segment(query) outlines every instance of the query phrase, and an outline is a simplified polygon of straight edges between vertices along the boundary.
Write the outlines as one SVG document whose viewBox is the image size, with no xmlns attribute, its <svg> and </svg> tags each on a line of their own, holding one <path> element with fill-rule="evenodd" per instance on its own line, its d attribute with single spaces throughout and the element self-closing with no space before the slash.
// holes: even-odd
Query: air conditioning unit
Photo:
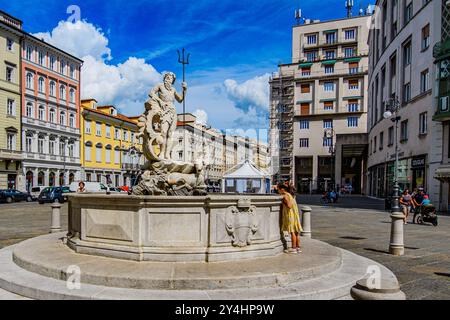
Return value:
<svg viewBox="0 0 450 320">
<path fill-rule="evenodd" d="M 446 97 L 441 97 L 440 100 L 440 110 L 445 112 L 449 110 L 449 96 L 444 96 Z"/>
</svg>

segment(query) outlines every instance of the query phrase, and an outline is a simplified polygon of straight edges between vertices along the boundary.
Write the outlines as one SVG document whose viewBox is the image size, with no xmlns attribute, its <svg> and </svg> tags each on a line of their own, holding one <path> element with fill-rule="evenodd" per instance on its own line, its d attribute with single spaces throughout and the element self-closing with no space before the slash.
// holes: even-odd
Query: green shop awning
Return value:
<svg viewBox="0 0 450 320">
<path fill-rule="evenodd" d="M 330 33 L 334 33 L 338 31 L 339 30 L 336 29 L 332 30 L 328 30 L 322 32 L 325 34 Z"/>
<path fill-rule="evenodd" d="M 349 97 L 344 97 L 343 100 L 353 100 L 362 99 L 365 97 L 361 96 L 351 96 Z"/>
<path fill-rule="evenodd" d="M 348 58 L 344 59 L 344 62 L 352 63 L 353 62 L 360 62 L 361 60 L 361 58 L 360 57 L 357 57 L 353 58 Z"/>
<path fill-rule="evenodd" d="M 326 60 L 328 61 L 323 61 L 322 64 L 325 65 L 332 65 L 336 64 L 337 61 L 335 60 Z"/>
<path fill-rule="evenodd" d="M 296 104 L 299 105 L 303 104 L 304 103 L 310 103 L 314 102 L 311 100 L 304 100 L 302 101 L 297 101 Z"/>
<path fill-rule="evenodd" d="M 307 63 L 303 63 L 299 64 L 299 68 L 308 68 L 312 66 L 314 64 L 311 62 Z"/>
</svg>

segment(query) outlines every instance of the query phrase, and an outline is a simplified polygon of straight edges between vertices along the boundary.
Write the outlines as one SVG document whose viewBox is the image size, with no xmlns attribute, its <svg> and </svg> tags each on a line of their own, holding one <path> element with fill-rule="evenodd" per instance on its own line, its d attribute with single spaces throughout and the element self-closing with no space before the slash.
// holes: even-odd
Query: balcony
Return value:
<svg viewBox="0 0 450 320">
<path fill-rule="evenodd" d="M 140 171 L 141 169 L 141 165 L 139 164 L 124 163 L 123 165 L 122 163 L 122 170 L 129 171 Z"/>
<path fill-rule="evenodd" d="M 0 159 L 4 160 L 8 160 L 19 161 L 23 160 L 23 156 L 22 151 L 11 150 L 5 149 L 0 149 Z"/>
<path fill-rule="evenodd" d="M 60 164 L 66 163 L 67 164 L 79 165 L 80 163 L 80 159 L 75 157 L 56 155 L 46 154 L 42 153 L 28 152 L 23 152 L 23 159 L 38 160 L 54 162 Z"/>
<path fill-rule="evenodd" d="M 304 49 L 310 49 L 322 47 L 336 46 L 341 44 L 346 45 L 357 43 L 357 40 L 355 36 L 355 39 L 345 39 L 345 37 L 339 37 L 341 38 L 329 39 L 321 39 L 315 43 L 309 44 L 305 43 L 303 46 Z"/>
<path fill-rule="evenodd" d="M 23 117 L 23 121 L 22 119 L 23 124 L 27 124 L 42 127 L 47 129 L 51 129 L 52 131 L 56 130 L 64 133 L 68 133 L 76 135 L 80 135 L 80 131 L 78 128 L 74 128 L 57 124 L 36 119 L 25 117 Z"/>
</svg>

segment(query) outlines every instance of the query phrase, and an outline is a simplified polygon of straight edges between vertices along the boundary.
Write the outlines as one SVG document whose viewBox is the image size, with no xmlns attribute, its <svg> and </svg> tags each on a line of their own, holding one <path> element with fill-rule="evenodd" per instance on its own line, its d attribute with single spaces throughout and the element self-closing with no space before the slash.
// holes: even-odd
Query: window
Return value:
<svg viewBox="0 0 450 320">
<path fill-rule="evenodd" d="M 307 44 L 309 45 L 316 44 L 317 42 L 317 35 L 307 35 Z"/>
<path fill-rule="evenodd" d="M 7 150 L 13 151 L 16 150 L 16 134 L 14 133 L 7 133 Z"/>
<path fill-rule="evenodd" d="M 64 112 L 60 112 L 60 124 L 64 126 L 66 126 L 66 113 Z"/>
<path fill-rule="evenodd" d="M 9 66 L 7 66 L 6 69 L 6 78 L 5 78 L 7 82 L 13 82 L 14 78 L 14 68 Z"/>
<path fill-rule="evenodd" d="M 419 133 L 420 135 L 424 135 L 427 134 L 427 112 L 426 112 L 419 114 Z"/>
<path fill-rule="evenodd" d="M 335 51 L 336 50 L 327 50 L 325 53 L 325 59 L 335 59 L 336 54 Z"/>
<path fill-rule="evenodd" d="M 412 55 L 412 51 L 411 42 L 406 43 L 403 48 L 404 56 L 404 67 L 409 66 L 411 63 Z"/>
<path fill-rule="evenodd" d="M 123 133 L 123 139 L 124 141 L 128 141 L 128 131 L 124 130 Z"/>
<path fill-rule="evenodd" d="M 333 120 L 329 119 L 325 120 L 323 122 L 323 128 L 326 129 L 332 129 L 333 127 Z"/>
<path fill-rule="evenodd" d="M 429 90 L 430 89 L 429 80 L 429 70 L 427 69 L 421 73 L 421 93 L 423 93 Z"/>
<path fill-rule="evenodd" d="M 43 154 L 44 152 L 44 136 L 39 136 L 38 139 L 38 152 L 39 154 Z"/>
<path fill-rule="evenodd" d="M 348 85 L 349 83 L 349 90 L 358 90 L 359 88 L 359 80 L 349 80 Z"/>
<path fill-rule="evenodd" d="M 66 156 L 65 143 L 64 141 L 60 141 L 59 146 L 59 155 L 62 156 Z"/>
<path fill-rule="evenodd" d="M 90 134 L 91 134 L 91 121 L 85 120 L 84 124 L 85 128 L 85 133 Z"/>
<path fill-rule="evenodd" d="M 11 116 L 15 116 L 15 100 L 11 99 L 8 99 L 7 102 L 7 115 Z"/>
<path fill-rule="evenodd" d="M 55 70 L 56 64 L 56 60 L 54 56 L 52 54 L 50 57 L 50 70 L 51 68 L 54 72 Z"/>
<path fill-rule="evenodd" d="M 55 155 L 56 153 L 55 143 L 55 139 L 54 138 L 50 138 L 49 145 L 49 154 L 51 155 Z"/>
<path fill-rule="evenodd" d="M 41 93 L 45 93 L 45 81 L 43 77 L 40 77 L 38 81 L 38 91 Z"/>
<path fill-rule="evenodd" d="M 331 137 L 324 137 L 323 140 L 323 146 L 326 147 L 331 147 L 332 145 L 333 140 L 332 139 Z"/>
<path fill-rule="evenodd" d="M 115 164 L 119 164 L 120 162 L 120 151 L 118 147 L 115 148 L 114 156 L 115 160 Z"/>
<path fill-rule="evenodd" d="M 307 138 L 304 138 L 300 139 L 300 148 L 309 148 L 309 139 Z"/>
<path fill-rule="evenodd" d="M 27 73 L 26 78 L 26 88 L 29 89 L 34 89 L 34 84 L 33 86 L 34 82 L 34 77 L 32 73 Z"/>
<path fill-rule="evenodd" d="M 392 125 L 388 130 L 388 146 L 392 146 L 394 143 L 394 128 Z"/>
<path fill-rule="evenodd" d="M 334 72 L 334 65 L 326 65 L 325 68 L 325 74 L 333 74 Z"/>
<path fill-rule="evenodd" d="M 179 151 L 178 154 L 179 161 L 180 160 L 184 159 L 183 158 L 183 151 Z"/>
<path fill-rule="evenodd" d="M 54 97 L 56 96 L 56 83 L 53 81 L 50 82 L 50 87 L 49 94 Z"/>
<path fill-rule="evenodd" d="M 27 46 L 26 53 L 26 59 L 30 61 L 32 61 L 32 58 L 33 50 L 31 46 Z"/>
<path fill-rule="evenodd" d="M 50 109 L 49 114 L 49 120 L 51 123 L 55 123 L 56 121 L 56 117 L 55 119 L 56 113 L 55 109 L 51 108 L 53 109 Z"/>
<path fill-rule="evenodd" d="M 324 102 L 324 110 L 329 111 L 334 109 L 334 105 L 333 101 L 326 101 L 328 102 Z"/>
<path fill-rule="evenodd" d="M 359 112 L 359 104 L 358 100 L 349 100 L 348 105 L 348 112 Z"/>
<path fill-rule="evenodd" d="M 109 144 L 107 147 L 106 145 L 105 154 L 105 159 L 106 163 L 110 164 L 111 162 L 111 147 Z"/>
<path fill-rule="evenodd" d="M 311 74 L 311 69 L 309 68 L 302 68 L 302 75 L 303 77 L 310 76 Z"/>
<path fill-rule="evenodd" d="M 383 150 L 384 146 L 384 132 L 381 132 L 380 135 L 379 145 L 379 149 L 380 151 Z"/>
<path fill-rule="evenodd" d="M 406 6 L 405 8 L 404 21 L 405 26 L 412 18 L 413 14 L 413 1 L 412 1 L 407 5 Z M 406 1 L 405 2 L 406 4 Z"/>
<path fill-rule="evenodd" d="M 58 97 L 62 100 L 66 100 L 66 87 L 63 85 L 61 85 L 60 88 L 60 97 Z"/>
<path fill-rule="evenodd" d="M 75 103 L 75 91 L 74 89 L 70 89 L 70 94 L 69 92 L 70 97 L 70 101 L 71 103 Z"/>
<path fill-rule="evenodd" d="M 401 131 L 400 136 L 401 142 L 406 142 L 408 139 L 408 120 L 406 120 L 401 122 Z"/>
<path fill-rule="evenodd" d="M 33 152 L 32 151 L 33 141 L 33 136 L 31 134 L 27 134 L 26 137 L 25 151 L 29 153 Z"/>
<path fill-rule="evenodd" d="M 111 127 L 110 125 L 106 125 L 106 130 L 105 128 L 106 132 L 106 136 L 107 138 L 111 138 Z"/>
<path fill-rule="evenodd" d="M 351 62 L 353 63 L 349 63 L 349 74 L 357 74 L 359 71 L 359 63 L 357 62 Z"/>
<path fill-rule="evenodd" d="M 334 91 L 334 83 L 332 82 L 325 82 L 324 85 L 324 91 Z"/>
<path fill-rule="evenodd" d="M 309 121 L 310 120 L 301 120 L 300 123 L 300 129 L 303 130 L 308 130 L 310 128 Z"/>
<path fill-rule="evenodd" d="M 69 156 L 71 158 L 75 157 L 74 156 L 74 144 L 73 142 L 69 142 L 68 146 Z"/>
<path fill-rule="evenodd" d="M 404 94 L 403 95 L 404 103 L 408 103 L 411 99 L 411 87 L 410 83 L 406 83 L 408 84 L 405 84 L 403 90 Z"/>
<path fill-rule="evenodd" d="M 116 140 L 120 140 L 120 130 L 119 129 L 115 129 L 115 132 L 114 137 Z"/>
<path fill-rule="evenodd" d="M 301 87 L 301 93 L 310 93 L 310 88 L 311 88 L 310 84 L 302 84 Z"/>
<path fill-rule="evenodd" d="M 26 109 L 26 117 L 31 118 L 35 117 L 34 116 L 33 108 L 33 104 L 29 102 L 28 104 L 27 102 Z"/>
<path fill-rule="evenodd" d="M 316 61 L 317 57 L 317 51 L 310 51 L 305 53 L 306 57 L 306 59 L 309 63 L 310 62 Z"/>
<path fill-rule="evenodd" d="M 345 30 L 345 40 L 352 40 L 356 38 L 356 30 L 354 29 L 348 29 L 350 30 Z"/>
<path fill-rule="evenodd" d="M 76 75 L 75 73 L 75 69 L 73 65 L 71 65 L 70 68 L 70 74 L 73 79 L 75 79 Z"/>
<path fill-rule="evenodd" d="M 353 47 L 347 47 L 345 48 L 344 49 L 344 56 L 347 58 L 356 56 L 356 49 Z"/>
<path fill-rule="evenodd" d="M 349 117 L 348 120 L 348 126 L 349 128 L 353 128 L 358 127 L 358 117 Z"/>
<path fill-rule="evenodd" d="M 38 114 L 38 119 L 42 121 L 45 121 L 46 120 L 45 107 L 41 105 L 40 107 L 39 105 Z"/>
<path fill-rule="evenodd" d="M 376 153 L 377 151 L 377 137 L 374 137 L 373 144 L 373 153 Z"/>
<path fill-rule="evenodd" d="M 38 56 L 38 62 L 40 65 L 44 65 L 44 60 L 45 56 L 43 52 L 41 51 L 39 51 Z"/>
<path fill-rule="evenodd" d="M 422 30 L 422 50 L 426 50 L 430 45 L 430 26 L 428 23 Z"/>
<path fill-rule="evenodd" d="M 330 32 L 326 33 L 326 44 L 332 44 L 336 43 L 336 32 Z"/>
<path fill-rule="evenodd" d="M 60 73 L 65 74 L 65 69 L 66 65 L 64 61 L 65 60 L 61 60 L 60 65 Z"/>
<path fill-rule="evenodd" d="M 97 122 L 96 125 L 96 134 L 97 136 L 101 136 L 102 134 L 102 124 Z"/>
<path fill-rule="evenodd" d="M 131 142 L 134 143 L 135 141 L 135 135 L 132 131 L 131 136 Z"/>
<path fill-rule="evenodd" d="M 310 113 L 310 104 L 308 103 L 302 103 L 301 106 L 301 111 L 300 109 L 301 115 L 309 115 Z"/>
<path fill-rule="evenodd" d="M 9 38 L 6 39 L 7 43 L 6 46 L 7 50 L 12 52 L 14 48 L 14 40 L 13 40 Z"/>
<path fill-rule="evenodd" d="M 75 116 L 74 114 L 70 114 L 69 119 L 69 125 L 71 128 L 75 128 L 76 124 L 75 123 Z"/>
<path fill-rule="evenodd" d="M 102 161 L 102 146 L 101 144 L 97 144 L 96 147 L 96 162 L 101 163 Z"/>
<path fill-rule="evenodd" d="M 92 143 L 88 142 L 85 145 L 85 161 L 89 161 L 89 162 L 91 161 L 92 149 Z"/>
</svg>

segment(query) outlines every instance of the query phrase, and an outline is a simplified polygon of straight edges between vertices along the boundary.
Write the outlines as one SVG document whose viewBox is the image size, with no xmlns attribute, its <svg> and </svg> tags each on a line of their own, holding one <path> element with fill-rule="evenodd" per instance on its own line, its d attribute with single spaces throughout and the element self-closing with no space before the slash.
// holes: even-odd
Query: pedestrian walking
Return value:
<svg viewBox="0 0 450 320">
<path fill-rule="evenodd" d="M 278 187 L 279 194 L 283 196 L 282 207 L 282 231 L 290 234 L 292 241 L 292 248 L 285 251 L 287 253 L 301 253 L 300 242 L 300 233 L 302 229 L 300 222 L 300 218 L 298 206 L 295 199 L 289 192 L 289 188 L 284 184 L 280 184 Z"/>
<path fill-rule="evenodd" d="M 400 202 L 401 206 L 404 216 L 404 222 L 405 226 L 407 224 L 407 220 L 409 216 L 411 210 L 412 202 L 412 197 L 410 194 L 408 189 L 405 189 L 402 196 L 401 195 Z"/>
</svg>

